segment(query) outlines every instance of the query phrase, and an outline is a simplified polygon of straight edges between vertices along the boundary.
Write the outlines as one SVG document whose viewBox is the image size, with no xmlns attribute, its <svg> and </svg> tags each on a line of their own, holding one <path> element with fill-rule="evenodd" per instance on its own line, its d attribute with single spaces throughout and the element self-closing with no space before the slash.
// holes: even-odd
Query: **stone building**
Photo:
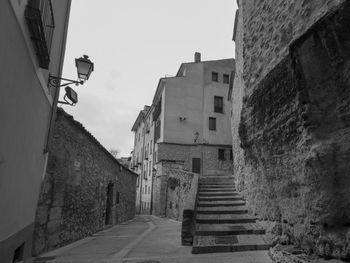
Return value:
<svg viewBox="0 0 350 263">
<path fill-rule="evenodd" d="M 35 222 L 34 254 L 38 254 L 67 244 L 90 235 L 109 226 L 132 219 L 135 213 L 135 194 L 137 174 L 120 164 L 82 125 L 61 109 L 58 109 L 54 132 L 50 149 L 50 155 L 46 174 L 42 184 Z"/>
<path fill-rule="evenodd" d="M 0 261 L 3 263 L 24 261 L 30 256 L 32 242 L 36 207 L 39 195 L 41 182 L 44 175 L 48 156 L 47 145 L 50 123 L 54 119 L 55 107 L 55 101 L 58 97 L 59 90 L 49 86 L 49 75 L 60 77 L 62 72 L 71 0 L 6 0 L 0 2 L 0 30 L 2 34 L 0 45 L 0 118 L 1 122 L 0 135 L 0 206 L 1 210 L 0 223 Z"/>
<path fill-rule="evenodd" d="M 349 161 L 350 149 L 350 66 L 350 2 L 342 0 L 309 0 L 305 1 L 273 0 L 258 1 L 248 0 L 240 1 L 234 36 L 236 47 L 236 71 L 231 99 L 233 107 L 232 121 L 234 173 L 238 187 L 245 194 L 250 210 L 268 225 L 274 225 L 274 234 L 281 235 L 284 243 L 292 243 L 322 256 L 350 259 L 350 193 L 350 165 Z"/>
<path fill-rule="evenodd" d="M 227 98 L 231 73 L 234 69 L 234 59 L 229 59 L 202 61 L 200 53 L 195 53 L 195 62 L 183 63 L 180 67 L 175 77 L 160 78 L 151 107 L 143 120 L 144 124 L 138 122 L 140 115 L 134 125 L 133 129 L 136 139 L 142 130 L 146 130 L 146 123 L 150 128 L 150 135 L 147 139 L 152 146 L 148 147 L 148 141 L 144 145 L 144 149 L 148 154 L 144 157 L 152 157 L 148 161 L 148 167 L 143 164 L 143 168 L 147 175 L 147 186 L 150 187 L 152 213 L 158 215 L 165 215 L 167 210 L 167 193 L 169 172 L 175 170 L 192 172 L 207 175 L 232 174 L 232 161 L 230 122 L 231 106 Z M 136 146 L 134 150 L 134 161 L 139 156 L 137 148 L 142 146 Z M 138 131 L 134 127 L 139 126 Z"/>
</svg>

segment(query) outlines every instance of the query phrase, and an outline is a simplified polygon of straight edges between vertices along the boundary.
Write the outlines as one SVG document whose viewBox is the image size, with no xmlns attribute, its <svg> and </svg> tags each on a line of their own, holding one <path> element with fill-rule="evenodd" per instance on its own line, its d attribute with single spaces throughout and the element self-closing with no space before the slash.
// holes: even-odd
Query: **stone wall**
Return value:
<svg viewBox="0 0 350 263">
<path fill-rule="evenodd" d="M 336 7 L 345 0 L 266 0 L 262 1 L 256 0 L 246 0 L 241 1 L 240 8 L 243 13 L 244 41 L 244 65 L 243 74 L 247 95 L 254 91 L 256 85 L 289 53 L 289 46 L 293 41 L 301 36 L 317 21 L 331 10 Z"/>
<path fill-rule="evenodd" d="M 339 5 L 342 1 L 248 1 L 240 5 L 240 17 L 236 36 L 237 74 L 232 97 L 233 107 L 239 107 L 239 100 L 243 103 L 240 117 L 234 113 L 232 120 L 235 175 L 239 188 L 247 198 L 249 209 L 263 220 L 280 222 L 284 243 L 291 243 L 326 257 L 350 258 L 350 195 L 348 190 L 350 186 L 350 116 L 350 3 Z"/>
<path fill-rule="evenodd" d="M 110 225 L 123 222 L 133 218 L 135 213 L 135 201 L 136 175 L 132 172 L 120 165 L 114 157 L 79 123 L 61 109 L 59 109 L 57 115 L 53 137 L 50 145 L 47 172 L 42 184 L 40 196 L 36 214 L 33 252 L 35 255 L 67 244 L 90 235 Z"/>
<path fill-rule="evenodd" d="M 182 221 L 183 217 L 183 211 L 186 204 L 186 200 L 191 192 L 191 187 L 195 174 L 190 172 L 184 171 L 185 170 L 171 168 L 169 171 L 169 175 L 167 181 L 166 212 L 166 216 L 173 219 L 177 220 Z"/>
<path fill-rule="evenodd" d="M 181 212 L 176 212 L 178 201 L 175 202 L 175 208 L 173 208 L 174 200 L 171 203 L 167 202 L 168 195 L 167 193 L 169 176 L 176 170 L 184 175 L 183 181 L 187 176 L 191 174 L 192 168 L 192 158 L 199 158 L 203 161 L 201 165 L 201 172 L 203 169 L 203 175 L 231 175 L 233 166 L 230 152 L 232 148 L 231 145 L 218 145 L 196 144 L 191 145 L 168 143 L 159 143 L 157 147 L 156 160 L 156 171 L 154 175 L 153 190 L 152 203 L 153 201 L 152 213 L 159 216 L 166 216 L 168 215 L 173 218 L 182 219 Z M 218 160 L 218 149 L 224 149 L 224 160 Z M 185 189 L 188 185 L 181 190 L 177 189 L 175 190 L 182 194 L 188 190 Z M 175 196 L 170 197 L 175 199 Z"/>
</svg>

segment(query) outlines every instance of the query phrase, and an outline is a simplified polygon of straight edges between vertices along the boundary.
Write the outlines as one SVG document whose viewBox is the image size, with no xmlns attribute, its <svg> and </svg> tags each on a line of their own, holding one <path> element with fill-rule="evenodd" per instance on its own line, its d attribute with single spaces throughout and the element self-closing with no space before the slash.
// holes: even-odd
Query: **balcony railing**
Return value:
<svg viewBox="0 0 350 263">
<path fill-rule="evenodd" d="M 53 35 L 54 28 L 55 26 L 54 22 L 54 18 L 51 0 L 29 0 L 25 12 L 25 16 L 30 33 L 31 39 L 33 42 L 36 54 L 39 62 L 39 66 L 43 68 L 48 69 L 50 61 L 50 54 Z"/>
</svg>

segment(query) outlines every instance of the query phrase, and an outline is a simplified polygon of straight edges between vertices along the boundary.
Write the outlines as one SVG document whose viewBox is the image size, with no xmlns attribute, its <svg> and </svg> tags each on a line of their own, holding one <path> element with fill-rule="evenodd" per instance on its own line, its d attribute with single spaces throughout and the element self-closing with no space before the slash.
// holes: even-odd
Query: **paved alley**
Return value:
<svg viewBox="0 0 350 263">
<path fill-rule="evenodd" d="M 137 216 L 135 219 L 125 224 L 119 225 L 104 231 L 97 233 L 92 236 L 56 250 L 42 255 L 38 258 L 34 259 L 34 263 L 88 263 L 92 262 L 97 263 L 116 263 L 120 262 L 131 263 L 167 263 L 184 262 L 193 263 L 197 262 L 206 263 L 214 262 L 217 263 L 222 262 L 257 263 L 272 262 L 268 256 L 266 251 L 258 251 L 227 253 L 221 253 L 203 254 L 197 255 L 191 254 L 191 247 L 181 246 L 180 235 L 181 223 L 173 220 L 160 218 L 152 216 Z"/>
</svg>

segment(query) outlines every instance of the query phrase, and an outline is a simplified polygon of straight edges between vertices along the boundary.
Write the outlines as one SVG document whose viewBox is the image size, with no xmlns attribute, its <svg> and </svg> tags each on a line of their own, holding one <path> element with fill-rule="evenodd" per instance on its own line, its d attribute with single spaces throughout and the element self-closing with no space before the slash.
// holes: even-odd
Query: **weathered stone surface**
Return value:
<svg viewBox="0 0 350 263">
<path fill-rule="evenodd" d="M 50 151 L 46 176 L 43 181 L 36 216 L 33 254 L 38 254 L 67 244 L 90 235 L 112 224 L 123 222 L 134 217 L 135 211 L 136 174 L 121 166 L 98 142 L 92 135 L 85 130 L 83 126 L 62 110 L 58 110 L 54 135 L 50 145 Z M 110 185 L 110 201 L 107 210 L 107 193 Z M 117 192 L 119 192 L 119 200 L 117 200 Z M 110 214 L 106 220 L 108 209 Z"/>
<path fill-rule="evenodd" d="M 241 3 L 236 38 L 236 75 L 232 98 L 233 107 L 238 107 L 238 111 L 232 116 L 234 160 L 234 172 L 238 188 L 246 198 L 250 211 L 263 220 L 280 223 L 281 229 L 280 237 L 273 239 L 275 243 L 292 244 L 324 257 L 349 259 L 350 236 L 349 232 L 350 212 L 350 165 L 349 161 L 350 151 L 350 28 L 350 5 L 348 1 L 251 1 Z"/>
</svg>

